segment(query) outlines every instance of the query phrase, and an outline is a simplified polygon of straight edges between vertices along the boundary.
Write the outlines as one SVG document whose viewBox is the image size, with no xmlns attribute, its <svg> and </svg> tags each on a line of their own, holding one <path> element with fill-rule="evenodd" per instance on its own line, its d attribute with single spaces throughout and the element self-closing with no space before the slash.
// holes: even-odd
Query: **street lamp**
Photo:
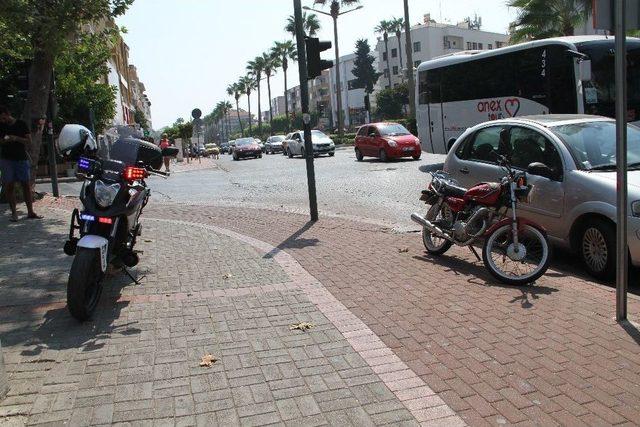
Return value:
<svg viewBox="0 0 640 427">
<path fill-rule="evenodd" d="M 339 58 L 338 36 L 337 25 L 337 18 L 342 15 L 364 8 L 360 5 L 352 9 L 341 12 L 336 11 L 340 9 L 331 9 L 335 13 L 330 13 L 304 6 L 303 9 L 306 10 L 311 11 L 332 17 L 333 20 L 334 30 L 335 58 L 336 76 L 336 91 L 337 111 L 338 131 L 338 135 L 341 140 L 343 137 L 342 102 L 341 85 L 340 75 Z"/>
</svg>

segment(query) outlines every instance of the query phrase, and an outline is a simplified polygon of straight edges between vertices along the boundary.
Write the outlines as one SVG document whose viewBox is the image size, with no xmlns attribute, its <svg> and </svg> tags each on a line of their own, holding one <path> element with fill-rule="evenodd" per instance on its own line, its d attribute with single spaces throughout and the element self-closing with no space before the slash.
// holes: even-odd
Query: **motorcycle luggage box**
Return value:
<svg viewBox="0 0 640 427">
<path fill-rule="evenodd" d="M 163 153 L 161 149 L 157 146 L 152 143 L 142 140 L 138 140 L 139 147 L 138 148 L 138 152 L 137 161 L 142 161 L 144 164 L 149 166 L 154 169 L 160 169 L 162 165 L 163 159 Z"/>
<path fill-rule="evenodd" d="M 163 149 L 162 150 L 162 156 L 169 157 L 174 157 L 178 155 L 179 151 L 179 149 L 175 147 L 167 147 Z"/>
</svg>

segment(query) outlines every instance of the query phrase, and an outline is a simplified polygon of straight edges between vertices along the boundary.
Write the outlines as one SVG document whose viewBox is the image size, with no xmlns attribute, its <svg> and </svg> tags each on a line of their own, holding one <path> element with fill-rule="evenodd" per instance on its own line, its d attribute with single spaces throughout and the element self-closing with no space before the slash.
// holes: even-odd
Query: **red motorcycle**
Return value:
<svg viewBox="0 0 640 427">
<path fill-rule="evenodd" d="M 422 236 L 425 247 L 431 255 L 442 255 L 454 244 L 469 247 L 480 261 L 480 257 L 473 246 L 476 241 L 484 239 L 482 254 L 483 263 L 493 276 L 505 283 L 513 285 L 523 285 L 533 282 L 544 274 L 548 267 L 550 256 L 549 246 L 545 231 L 539 225 L 517 215 L 517 202 L 527 202 L 531 186 L 527 185 L 526 172 L 514 171 L 504 156 L 499 156 L 501 164 L 507 173 L 501 182 L 480 183 L 469 189 L 462 188 L 446 173 L 442 171 L 432 173 L 432 180 L 427 189 L 422 191 L 421 199 L 430 207 L 425 217 L 415 212 L 411 215 L 411 219 L 423 227 Z M 529 173 L 534 174 L 545 165 L 533 163 L 528 168 Z"/>
</svg>

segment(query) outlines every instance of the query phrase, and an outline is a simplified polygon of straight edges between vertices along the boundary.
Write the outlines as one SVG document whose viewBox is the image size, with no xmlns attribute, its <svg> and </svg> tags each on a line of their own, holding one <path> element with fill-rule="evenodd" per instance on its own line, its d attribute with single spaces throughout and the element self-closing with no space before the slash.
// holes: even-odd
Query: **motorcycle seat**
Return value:
<svg viewBox="0 0 640 427">
<path fill-rule="evenodd" d="M 466 193 L 467 189 L 445 182 L 440 189 L 440 191 L 443 195 L 462 198 Z"/>
</svg>

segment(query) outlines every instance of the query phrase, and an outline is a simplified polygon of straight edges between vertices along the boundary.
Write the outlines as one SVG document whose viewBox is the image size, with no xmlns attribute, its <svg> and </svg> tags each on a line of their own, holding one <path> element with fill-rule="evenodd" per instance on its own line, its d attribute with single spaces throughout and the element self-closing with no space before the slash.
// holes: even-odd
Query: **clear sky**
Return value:
<svg viewBox="0 0 640 427">
<path fill-rule="evenodd" d="M 287 16 L 293 13 L 293 0 L 136 0 L 127 13 L 117 21 L 128 30 L 124 37 L 130 48 L 130 63 L 137 66 L 140 79 L 144 82 L 152 105 L 153 125 L 155 129 L 171 124 L 179 117 L 188 118 L 192 109 L 197 106 L 207 115 L 219 100 L 235 101 L 226 95 L 226 87 L 244 74 L 247 61 L 270 49 L 274 41 L 281 41 L 292 37 L 284 31 Z M 506 33 L 509 22 L 515 18 L 515 10 L 507 8 L 505 0 L 409 0 L 412 25 L 421 22 L 424 14 L 428 13 L 439 22 L 455 23 L 477 13 L 482 18 L 483 30 Z M 360 0 L 364 8 L 339 18 L 340 54 L 352 53 L 356 39 L 368 38 L 373 49 L 376 43 L 376 36 L 373 29 L 381 19 L 403 16 L 403 0 Z M 332 20 L 329 16 L 319 15 L 322 27 L 318 37 L 325 40 L 333 40 Z M 284 86 L 282 73 L 280 69 L 272 80 L 272 97 L 282 95 Z M 297 67 L 294 63 L 288 71 L 289 87 L 298 84 Z M 268 109 L 267 89 L 265 82 L 261 105 Z M 257 97 L 252 94 L 252 113 L 256 113 Z M 313 6 L 313 0 L 302 0 L 302 6 Z M 240 98 L 240 107 L 246 109 L 246 97 Z M 332 52 L 322 56 L 332 60 Z"/>
</svg>

